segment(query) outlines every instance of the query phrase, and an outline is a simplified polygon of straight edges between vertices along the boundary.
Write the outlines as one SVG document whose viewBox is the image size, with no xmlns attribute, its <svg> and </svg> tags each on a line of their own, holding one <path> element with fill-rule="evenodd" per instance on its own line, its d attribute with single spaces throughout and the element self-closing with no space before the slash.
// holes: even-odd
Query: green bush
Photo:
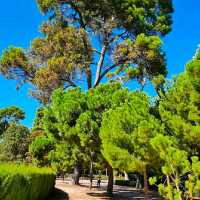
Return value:
<svg viewBox="0 0 200 200">
<path fill-rule="evenodd" d="M 135 187 L 136 186 L 136 182 L 135 181 L 125 180 L 115 180 L 115 185 L 124 186 L 128 186 Z"/>
<path fill-rule="evenodd" d="M 31 166 L 26 165 L 8 164 L 0 164 L 0 200 L 45 200 L 48 196 L 54 187 L 55 181 L 55 175 L 53 171 L 51 169 L 47 168 L 38 168 Z"/>
</svg>

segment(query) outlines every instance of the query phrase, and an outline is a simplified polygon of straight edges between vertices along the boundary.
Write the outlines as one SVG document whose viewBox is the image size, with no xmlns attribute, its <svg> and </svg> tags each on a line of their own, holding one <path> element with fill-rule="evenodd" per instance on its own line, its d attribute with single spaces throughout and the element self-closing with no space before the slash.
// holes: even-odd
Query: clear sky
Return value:
<svg viewBox="0 0 200 200">
<path fill-rule="evenodd" d="M 174 5 L 175 11 L 173 15 L 173 29 L 171 33 L 164 38 L 164 50 L 166 51 L 167 57 L 169 75 L 167 76 L 171 77 L 183 71 L 185 63 L 192 58 L 195 52 L 197 45 L 200 44 L 200 0 L 174 0 Z M 39 35 L 38 28 L 40 24 L 45 18 L 41 15 L 37 7 L 35 0 L 13 0 L 11 1 L 2 1 L 0 9 L 0 52 L 8 46 L 11 45 L 19 46 L 25 48 L 29 46 L 31 40 L 35 37 Z M 22 123 L 31 128 L 37 107 L 39 106 L 38 102 L 27 94 L 27 86 L 23 86 L 19 91 L 16 91 L 15 86 L 15 82 L 10 80 L 5 80 L 0 74 L 0 108 L 12 105 L 16 105 L 23 109 L 26 113 L 26 118 Z"/>
</svg>

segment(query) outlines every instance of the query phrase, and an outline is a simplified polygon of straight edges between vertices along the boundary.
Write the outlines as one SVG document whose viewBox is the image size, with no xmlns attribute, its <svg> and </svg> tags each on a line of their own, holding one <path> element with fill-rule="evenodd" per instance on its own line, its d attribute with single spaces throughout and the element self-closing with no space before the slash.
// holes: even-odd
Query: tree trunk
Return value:
<svg viewBox="0 0 200 200">
<path fill-rule="evenodd" d="M 87 81 L 88 91 L 92 86 L 92 76 L 91 69 L 89 67 L 86 69 Z"/>
<path fill-rule="evenodd" d="M 140 178 L 138 174 L 136 176 L 136 189 L 141 189 Z"/>
<path fill-rule="evenodd" d="M 79 161 L 78 161 L 75 166 L 74 169 L 73 180 L 73 184 L 78 185 L 79 185 L 79 179 L 81 175 L 81 165 Z"/>
<path fill-rule="evenodd" d="M 111 166 L 109 164 L 108 167 L 108 179 L 107 192 L 109 196 L 112 196 L 113 192 L 113 170 Z"/>
<path fill-rule="evenodd" d="M 100 76 L 101 76 L 101 72 L 104 61 L 107 48 L 107 44 L 104 44 L 102 48 L 99 61 L 97 65 L 96 75 L 95 79 L 94 86 L 95 87 L 98 85 Z"/>
<path fill-rule="evenodd" d="M 144 171 L 144 175 L 143 173 L 144 179 L 144 195 L 145 199 L 148 199 L 148 180 L 147 169 L 145 166 Z"/>
<path fill-rule="evenodd" d="M 91 189 L 92 188 L 93 174 L 93 162 L 91 160 L 90 167 L 90 184 L 89 188 Z"/>
<path fill-rule="evenodd" d="M 173 200 L 173 195 L 171 190 L 170 179 L 168 175 L 167 174 L 167 179 L 168 191 L 167 195 L 169 200 Z"/>
<path fill-rule="evenodd" d="M 127 175 L 126 171 L 124 171 L 124 178 L 125 180 L 129 180 L 128 173 Z"/>
<path fill-rule="evenodd" d="M 181 192 L 179 186 L 179 181 L 176 181 L 175 184 L 178 194 L 179 200 L 182 200 Z"/>
<path fill-rule="evenodd" d="M 191 179 L 191 175 L 188 176 L 189 184 L 189 192 L 188 190 L 189 196 L 189 200 L 193 200 L 193 195 L 192 186 Z"/>
<path fill-rule="evenodd" d="M 65 174 L 63 168 L 61 171 L 63 181 L 64 183 Z"/>
</svg>

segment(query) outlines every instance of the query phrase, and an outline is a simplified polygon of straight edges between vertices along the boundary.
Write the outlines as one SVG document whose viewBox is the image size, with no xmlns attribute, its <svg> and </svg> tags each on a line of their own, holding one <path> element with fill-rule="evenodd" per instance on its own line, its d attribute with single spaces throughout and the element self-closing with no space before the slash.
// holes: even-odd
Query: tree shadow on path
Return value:
<svg viewBox="0 0 200 200">
<path fill-rule="evenodd" d="M 122 190 L 114 190 L 113 195 L 112 197 L 108 197 L 106 192 L 99 193 L 95 192 L 88 192 L 87 195 L 103 200 L 109 200 L 107 199 L 112 200 L 143 200 L 144 198 L 144 193 L 140 191 L 141 192 L 137 191 L 129 190 L 124 189 Z M 149 194 L 147 198 L 150 200 L 161 200 L 161 198 L 157 197 L 154 196 L 156 195 L 150 194 Z"/>
<path fill-rule="evenodd" d="M 51 195 L 50 196 L 47 200 L 69 200 L 68 194 L 62 190 L 55 188 Z"/>
</svg>

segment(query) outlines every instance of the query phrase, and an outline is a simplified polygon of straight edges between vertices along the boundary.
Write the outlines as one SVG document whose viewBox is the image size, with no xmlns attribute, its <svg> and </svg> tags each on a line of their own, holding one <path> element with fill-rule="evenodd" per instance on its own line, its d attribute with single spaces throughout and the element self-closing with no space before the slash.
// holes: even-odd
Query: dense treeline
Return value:
<svg viewBox="0 0 200 200">
<path fill-rule="evenodd" d="M 200 54 L 198 49 L 196 54 L 190 62 L 186 65 L 186 69 L 184 73 L 175 78 L 174 83 L 165 89 L 153 103 L 144 92 L 139 91 L 133 92 L 123 87 L 118 83 L 103 84 L 86 92 L 82 92 L 79 88 L 66 91 L 59 89 L 54 92 L 50 105 L 39 109 L 31 135 L 31 142 L 28 154 L 34 163 L 40 166 L 48 165 L 53 167 L 57 170 L 63 170 L 70 173 L 74 170 L 74 182 L 78 183 L 79 178 L 83 169 L 89 170 L 89 163 L 93 163 L 96 169 L 110 169 L 109 173 L 109 185 L 113 183 L 113 169 L 123 172 L 136 172 L 140 174 L 144 177 L 144 186 L 146 193 L 148 189 L 149 179 L 151 184 L 158 184 L 160 194 L 169 199 L 193 198 L 195 196 L 199 196 L 200 189 L 199 184 L 200 167 L 199 156 L 199 146 L 200 142 L 199 131 L 200 109 L 199 102 L 200 90 L 199 92 Z M 151 171 L 154 171 L 154 177 L 149 177 Z M 9 127 L 12 128 L 13 121 Z M 165 180 L 160 181 L 160 177 Z M 109 186 L 108 190 L 113 186 Z"/>
<path fill-rule="evenodd" d="M 200 173 L 199 148 L 200 141 L 199 132 L 200 108 L 199 101 L 200 97 L 199 84 L 200 63 L 199 58 L 200 53 L 198 49 L 193 59 L 187 64 L 185 72 L 177 77 L 172 85 L 159 95 L 155 102 L 150 101 L 150 99 L 145 93 L 140 91 L 132 92 L 127 89 L 121 87 L 120 83 L 113 83 L 102 85 L 82 93 L 80 89 L 75 89 L 67 91 L 60 89 L 55 91 L 53 95 L 51 104 L 43 110 L 43 115 L 40 115 L 40 125 L 41 135 L 34 140 L 30 147 L 31 153 L 36 162 L 42 164 L 50 164 L 58 169 L 64 169 L 70 172 L 75 167 L 75 172 L 80 176 L 81 170 L 89 167 L 89 162 L 93 161 L 99 163 L 102 169 L 106 166 L 122 172 L 136 172 L 144 176 L 144 188 L 147 193 L 149 183 L 149 179 L 151 184 L 158 184 L 160 194 L 169 199 L 173 199 L 192 198 L 200 195 L 199 178 Z M 154 177 L 149 177 L 149 173 L 154 171 Z M 41 156 L 43 146 L 43 151 L 43 156 Z M 159 180 L 161 176 L 163 180 Z"/>
<path fill-rule="evenodd" d="M 42 13 L 46 14 L 49 18 L 40 28 L 42 36 L 33 40 L 29 49 L 10 47 L 5 50 L 0 60 L 0 71 L 6 78 L 17 80 L 17 88 L 26 83 L 31 84 L 31 94 L 43 104 L 38 110 L 32 130 L 27 129 L 19 123 L 24 117 L 24 113 L 17 107 L 6 108 L 0 111 L 0 159 L 6 161 L 29 162 L 38 166 L 50 166 L 59 172 L 73 173 L 73 180 L 75 184 L 79 184 L 79 179 L 85 170 L 89 175 L 92 184 L 94 170 L 108 170 L 108 193 L 112 195 L 113 185 L 113 171 L 138 174 L 143 177 L 144 191 L 147 195 L 150 184 L 156 186 L 160 194 L 166 199 L 172 200 L 191 199 L 200 196 L 200 97 L 200 52 L 199 48 L 191 61 L 187 63 L 185 71 L 168 83 L 165 78 L 167 74 L 166 57 L 162 47 L 161 38 L 171 31 L 173 6 L 171 0 L 70 0 L 38 0 L 37 2 Z M 147 85 L 153 86 L 157 94 L 154 99 L 143 91 Z M 134 91 L 131 87 L 131 80 L 135 84 Z M 128 85 L 129 89 L 123 86 Z"/>
</svg>

